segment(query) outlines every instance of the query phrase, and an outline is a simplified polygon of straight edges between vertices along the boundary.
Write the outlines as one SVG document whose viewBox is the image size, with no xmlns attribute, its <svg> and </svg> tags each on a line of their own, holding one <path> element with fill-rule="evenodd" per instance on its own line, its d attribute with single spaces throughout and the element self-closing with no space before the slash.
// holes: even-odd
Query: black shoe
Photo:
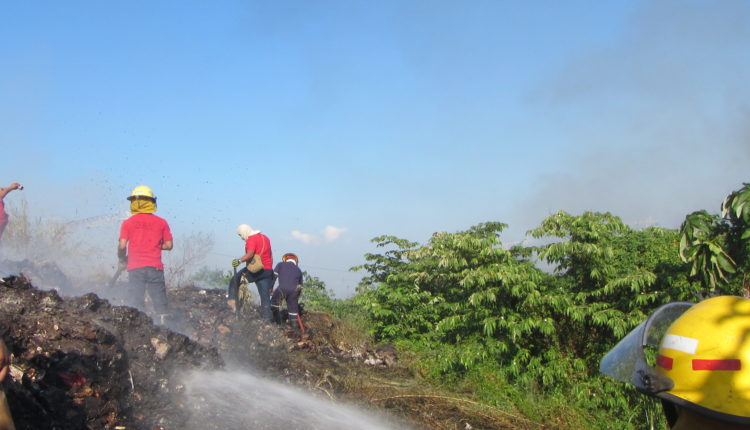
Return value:
<svg viewBox="0 0 750 430">
<path fill-rule="evenodd" d="M 300 336 L 302 332 L 298 317 L 294 316 L 290 316 L 289 322 L 290 326 L 291 329 L 296 336 Z"/>
<path fill-rule="evenodd" d="M 280 310 L 276 309 L 272 309 L 272 317 L 271 322 L 278 324 L 281 324 L 282 322 L 281 318 L 281 314 Z"/>
</svg>

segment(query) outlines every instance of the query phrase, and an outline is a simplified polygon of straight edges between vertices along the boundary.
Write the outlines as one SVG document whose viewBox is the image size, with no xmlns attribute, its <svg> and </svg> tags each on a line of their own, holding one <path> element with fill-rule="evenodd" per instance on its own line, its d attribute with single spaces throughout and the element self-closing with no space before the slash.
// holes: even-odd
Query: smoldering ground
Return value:
<svg viewBox="0 0 750 430">
<path fill-rule="evenodd" d="M 24 276 L 10 276 L 0 280 L 0 327 L 14 356 L 11 376 L 6 386 L 17 429 L 55 428 L 130 428 L 134 429 L 173 428 L 203 429 L 284 428 L 341 428 L 353 425 L 358 428 L 402 428 L 393 420 L 381 419 L 328 398 L 329 390 L 311 390 L 320 376 L 318 371 L 292 365 L 286 355 L 292 345 L 281 328 L 268 327 L 257 318 L 238 319 L 226 306 L 223 292 L 190 288 L 171 290 L 170 297 L 175 317 L 180 320 L 188 335 L 182 335 L 156 324 L 145 314 L 129 307 L 114 306 L 92 294 L 66 299 L 53 290 L 45 291 L 34 288 Z M 219 350 L 235 365 L 228 373 Z M 353 360 L 340 354 L 339 359 Z"/>
</svg>

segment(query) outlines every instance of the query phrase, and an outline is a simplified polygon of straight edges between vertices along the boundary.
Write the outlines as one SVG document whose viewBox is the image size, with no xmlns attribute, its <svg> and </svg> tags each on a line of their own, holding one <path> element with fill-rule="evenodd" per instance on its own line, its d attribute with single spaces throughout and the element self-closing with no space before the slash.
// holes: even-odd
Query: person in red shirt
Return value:
<svg viewBox="0 0 750 430">
<path fill-rule="evenodd" d="M 5 211 L 4 206 L 4 199 L 7 194 L 14 190 L 19 189 L 24 189 L 18 183 L 14 183 L 6 187 L 0 189 L 0 240 L 9 221 L 9 217 Z"/>
<path fill-rule="evenodd" d="M 164 268 L 161 258 L 162 250 L 171 250 L 173 246 L 173 238 L 167 221 L 155 215 L 156 207 L 156 199 L 151 189 L 145 186 L 137 186 L 128 198 L 132 215 L 122 223 L 119 240 L 118 253 L 120 268 L 128 271 L 128 279 L 132 302 L 138 308 L 145 309 L 145 293 L 147 290 L 156 314 L 164 315 L 168 313 Z"/>
<path fill-rule="evenodd" d="M 0 430 L 15 430 L 15 426 L 13 421 L 11 412 L 8 405 L 5 391 L 0 385 Z M 4 341 L 0 337 L 0 382 L 2 382 L 6 377 L 8 375 L 12 357 L 10 349 L 6 345 Z"/>
<path fill-rule="evenodd" d="M 245 253 L 241 258 L 232 260 L 232 266 L 236 268 L 242 262 L 250 262 L 256 254 L 260 256 L 263 267 L 260 271 L 253 273 L 246 267 L 237 272 L 230 281 L 228 289 L 228 304 L 234 311 L 238 295 L 239 287 L 243 278 L 249 282 L 254 282 L 257 287 L 261 303 L 261 318 L 265 321 L 272 321 L 271 317 L 270 296 L 274 281 L 273 274 L 273 264 L 272 251 L 270 239 L 259 230 L 255 230 L 247 224 L 241 224 L 237 229 L 237 233 L 241 239 L 245 240 Z"/>
</svg>

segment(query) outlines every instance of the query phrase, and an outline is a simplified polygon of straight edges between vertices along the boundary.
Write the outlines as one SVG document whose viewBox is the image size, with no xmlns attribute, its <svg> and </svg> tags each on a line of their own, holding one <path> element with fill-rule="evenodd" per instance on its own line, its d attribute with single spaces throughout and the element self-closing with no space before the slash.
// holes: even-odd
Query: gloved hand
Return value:
<svg viewBox="0 0 750 430">
<path fill-rule="evenodd" d="M 233 259 L 231 263 L 233 268 L 237 268 L 240 264 L 240 260 L 238 259 Z"/>
</svg>

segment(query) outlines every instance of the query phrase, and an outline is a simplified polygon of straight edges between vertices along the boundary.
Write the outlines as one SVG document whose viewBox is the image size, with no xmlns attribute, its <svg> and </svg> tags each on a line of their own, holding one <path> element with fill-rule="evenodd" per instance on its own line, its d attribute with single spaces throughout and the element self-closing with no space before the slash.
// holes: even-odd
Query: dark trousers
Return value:
<svg viewBox="0 0 750 430">
<path fill-rule="evenodd" d="M 239 288 L 243 278 L 249 283 L 255 283 L 260 297 L 261 307 L 261 316 L 263 320 L 271 321 L 270 294 L 273 284 L 273 271 L 268 269 L 264 269 L 257 273 L 250 272 L 247 268 L 243 268 L 235 274 L 229 282 L 228 291 L 228 299 L 237 300 Z"/>
<path fill-rule="evenodd" d="M 130 294 L 132 294 L 131 301 L 134 306 L 140 309 L 145 309 L 145 293 L 147 290 L 153 304 L 154 309 L 157 314 L 164 314 L 168 313 L 167 299 L 164 272 L 153 267 L 143 267 L 134 269 L 128 272 Z"/>
<path fill-rule="evenodd" d="M 298 315 L 299 311 L 299 307 L 298 302 L 299 292 L 296 287 L 285 290 L 280 287 L 275 289 L 271 301 L 271 306 L 277 308 L 275 309 L 280 309 L 281 301 L 286 300 L 287 305 L 287 309 L 290 315 Z"/>
</svg>

